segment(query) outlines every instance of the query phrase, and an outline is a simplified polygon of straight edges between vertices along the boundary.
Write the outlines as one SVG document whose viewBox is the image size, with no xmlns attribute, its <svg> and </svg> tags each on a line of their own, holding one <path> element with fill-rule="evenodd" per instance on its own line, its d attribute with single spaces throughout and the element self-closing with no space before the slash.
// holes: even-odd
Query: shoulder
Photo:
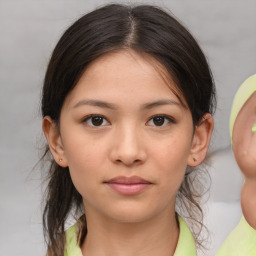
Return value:
<svg viewBox="0 0 256 256">
<path fill-rule="evenodd" d="M 244 217 L 242 217 L 239 223 L 236 227 L 229 235 L 219 250 L 217 254 L 217 256 L 239 256 L 243 255 L 250 256 L 255 256 L 256 254 L 256 230 L 251 227 L 246 221 Z"/>
<path fill-rule="evenodd" d="M 76 224 L 70 227 L 66 232 L 66 237 L 65 252 L 64 256 L 82 256 L 82 253 L 77 240 L 78 228 L 78 223 L 76 223 Z"/>
<path fill-rule="evenodd" d="M 180 230 L 178 243 L 175 252 L 174 256 L 197 256 L 196 251 L 195 242 L 193 236 L 188 227 L 185 221 L 179 216 L 178 218 L 179 222 L 179 228 Z M 75 224 L 66 231 L 66 239 L 65 252 L 64 256 L 82 256 L 82 253 L 77 240 L 78 227 L 78 223 Z"/>
<path fill-rule="evenodd" d="M 178 218 L 179 222 L 179 226 L 180 230 L 178 243 L 176 249 L 174 256 L 197 256 L 195 242 L 193 236 L 186 223 L 180 216 Z"/>
</svg>

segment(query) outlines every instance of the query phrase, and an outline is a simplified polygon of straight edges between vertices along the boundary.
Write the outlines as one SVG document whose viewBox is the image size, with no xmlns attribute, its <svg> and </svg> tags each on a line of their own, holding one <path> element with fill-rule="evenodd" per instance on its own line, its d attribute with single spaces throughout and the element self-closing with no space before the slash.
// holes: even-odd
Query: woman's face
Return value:
<svg viewBox="0 0 256 256">
<path fill-rule="evenodd" d="M 60 123 L 60 138 L 64 153 L 64 162 L 69 168 L 73 183 L 82 196 L 86 214 L 96 214 L 122 222 L 139 222 L 163 213 L 174 213 L 176 193 L 182 182 L 187 165 L 192 157 L 191 149 L 193 145 L 193 125 L 190 111 L 184 106 L 173 92 L 176 85 L 169 80 L 168 84 L 156 67 L 156 62 L 151 58 L 145 58 L 132 51 L 121 51 L 107 54 L 99 58 L 88 67 L 74 89 L 70 92 L 65 101 L 61 112 Z"/>
</svg>

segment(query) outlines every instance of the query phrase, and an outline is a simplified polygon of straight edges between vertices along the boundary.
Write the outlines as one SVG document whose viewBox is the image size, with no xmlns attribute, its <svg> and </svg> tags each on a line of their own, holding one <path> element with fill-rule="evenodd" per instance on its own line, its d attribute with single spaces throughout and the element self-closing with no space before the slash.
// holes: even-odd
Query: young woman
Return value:
<svg viewBox="0 0 256 256">
<path fill-rule="evenodd" d="M 48 144 L 45 155 L 51 152 L 53 158 L 49 173 L 49 182 L 44 215 L 44 224 L 48 247 L 48 255 L 132 255 L 191 256 L 196 255 L 196 249 L 200 244 L 198 237 L 202 224 L 202 212 L 200 206 L 200 190 L 197 167 L 205 159 L 213 127 L 212 113 L 215 105 L 215 89 L 211 73 L 205 57 L 195 40 L 187 30 L 174 18 L 158 8 L 150 6 L 136 6 L 108 5 L 83 16 L 64 33 L 53 52 L 45 77 L 42 99 L 43 128 Z M 64 229 L 65 222 L 71 211 L 78 212 L 81 207 L 85 214 L 66 233 Z"/>
</svg>

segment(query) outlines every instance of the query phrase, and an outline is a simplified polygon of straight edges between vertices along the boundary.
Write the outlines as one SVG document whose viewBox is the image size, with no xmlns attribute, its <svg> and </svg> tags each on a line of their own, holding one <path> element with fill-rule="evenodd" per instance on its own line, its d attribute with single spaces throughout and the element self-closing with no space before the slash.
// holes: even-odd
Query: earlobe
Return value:
<svg viewBox="0 0 256 256">
<path fill-rule="evenodd" d="M 211 135 L 213 130 L 214 124 L 213 118 L 212 118 L 211 114 L 207 113 L 202 118 L 200 122 L 195 128 L 190 152 L 187 165 L 192 166 L 196 166 L 203 162 L 205 158 L 210 142 Z"/>
<path fill-rule="evenodd" d="M 49 116 L 45 116 L 42 122 L 42 127 L 44 134 L 46 138 L 51 152 L 54 158 L 56 163 L 62 167 L 66 167 L 68 166 L 64 150 L 63 145 L 59 131 L 57 126 L 55 122 Z"/>
</svg>

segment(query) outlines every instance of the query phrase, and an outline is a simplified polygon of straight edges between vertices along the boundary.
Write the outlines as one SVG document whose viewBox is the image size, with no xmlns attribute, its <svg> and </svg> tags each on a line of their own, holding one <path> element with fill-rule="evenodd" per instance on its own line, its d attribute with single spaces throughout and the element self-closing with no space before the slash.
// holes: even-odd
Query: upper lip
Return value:
<svg viewBox="0 0 256 256">
<path fill-rule="evenodd" d="M 106 181 L 105 183 L 110 183 L 127 184 L 150 184 L 152 183 L 138 176 L 133 176 L 129 177 L 125 176 L 118 176 Z"/>
</svg>

